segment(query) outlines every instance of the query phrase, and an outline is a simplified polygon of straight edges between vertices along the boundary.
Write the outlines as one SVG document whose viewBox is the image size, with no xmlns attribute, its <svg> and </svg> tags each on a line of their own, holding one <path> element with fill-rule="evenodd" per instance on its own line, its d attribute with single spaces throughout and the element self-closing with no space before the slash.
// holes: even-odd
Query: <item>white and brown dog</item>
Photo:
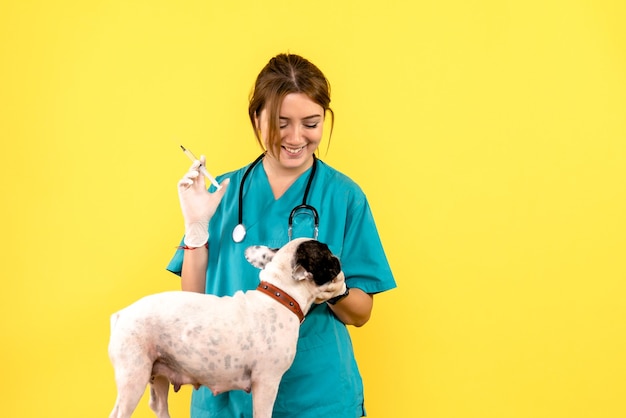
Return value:
<svg viewBox="0 0 626 418">
<path fill-rule="evenodd" d="M 147 385 L 151 385 L 150 406 L 158 418 L 169 418 L 167 398 L 170 382 L 177 392 L 181 385 L 207 386 L 215 394 L 236 389 L 252 391 L 254 418 L 270 418 L 281 378 L 292 363 L 295 355 L 300 324 L 313 303 L 319 303 L 345 292 L 345 280 L 338 260 L 323 243 L 309 239 L 296 239 L 278 250 L 256 245 L 245 250 L 246 259 L 253 265 L 261 269 L 259 285 L 256 290 L 236 293 L 233 297 L 222 297 L 182 291 L 167 292 L 148 296 L 112 315 L 109 355 L 114 368 L 118 394 L 111 418 L 130 417 L 141 399 Z"/>
</svg>

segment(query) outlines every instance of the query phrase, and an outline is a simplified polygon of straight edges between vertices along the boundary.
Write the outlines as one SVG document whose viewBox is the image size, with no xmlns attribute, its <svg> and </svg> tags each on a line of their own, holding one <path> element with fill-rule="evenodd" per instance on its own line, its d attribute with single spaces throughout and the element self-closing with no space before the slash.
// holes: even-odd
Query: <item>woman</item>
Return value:
<svg viewBox="0 0 626 418">
<path fill-rule="evenodd" d="M 258 76 L 249 103 L 249 116 L 258 141 L 264 151 L 254 163 L 218 177 L 222 187 L 216 192 L 214 187 L 207 191 L 196 161 L 177 185 L 185 224 L 184 246 L 180 247 L 168 266 L 168 270 L 181 275 L 182 289 L 224 296 L 257 288 L 259 271 L 245 261 L 244 250 L 251 245 L 264 245 L 277 248 L 289 241 L 288 228 L 293 237 L 313 237 L 316 230 L 314 211 L 319 215 L 319 240 L 327 244 L 340 259 L 349 289 L 346 294 L 312 308 L 301 326 L 297 352 L 293 365 L 283 377 L 272 417 L 360 417 L 365 415 L 362 380 L 357 367 L 349 334 L 346 325 L 361 326 L 367 322 L 372 312 L 374 294 L 394 288 L 395 284 L 365 195 L 353 181 L 321 161 L 314 154 L 321 141 L 326 113 L 331 115 L 331 134 L 335 116 L 330 108 L 330 86 L 322 72 L 305 58 L 291 54 L 280 54 L 270 60 Z M 233 391 L 214 396 L 205 386 L 192 395 L 191 417 L 252 417 L 251 396 L 243 391 Z M 292 209 L 304 203 L 314 208 L 296 210 L 291 221 Z"/>
</svg>

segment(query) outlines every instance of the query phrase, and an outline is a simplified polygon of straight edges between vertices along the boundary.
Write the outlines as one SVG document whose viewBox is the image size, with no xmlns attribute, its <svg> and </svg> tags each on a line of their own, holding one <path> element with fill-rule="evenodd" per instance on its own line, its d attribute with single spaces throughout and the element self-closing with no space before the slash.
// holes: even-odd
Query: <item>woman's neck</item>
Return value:
<svg viewBox="0 0 626 418">
<path fill-rule="evenodd" d="M 262 162 L 266 174 L 275 199 L 279 199 L 300 176 L 303 173 L 311 167 L 313 163 L 313 156 L 306 163 L 296 167 L 286 167 L 280 163 L 281 162 L 274 157 L 266 154 Z"/>
</svg>

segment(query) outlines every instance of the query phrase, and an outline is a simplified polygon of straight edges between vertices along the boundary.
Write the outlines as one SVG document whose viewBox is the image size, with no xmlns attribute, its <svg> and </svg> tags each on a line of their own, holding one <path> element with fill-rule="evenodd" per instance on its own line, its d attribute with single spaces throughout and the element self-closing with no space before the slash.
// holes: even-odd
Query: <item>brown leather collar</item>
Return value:
<svg viewBox="0 0 626 418">
<path fill-rule="evenodd" d="M 269 296 L 276 300 L 293 312 L 298 318 L 301 324 L 304 320 L 304 314 L 301 309 L 297 301 L 290 296 L 279 288 L 267 282 L 263 281 L 256 287 L 260 292 L 264 293 Z"/>
</svg>

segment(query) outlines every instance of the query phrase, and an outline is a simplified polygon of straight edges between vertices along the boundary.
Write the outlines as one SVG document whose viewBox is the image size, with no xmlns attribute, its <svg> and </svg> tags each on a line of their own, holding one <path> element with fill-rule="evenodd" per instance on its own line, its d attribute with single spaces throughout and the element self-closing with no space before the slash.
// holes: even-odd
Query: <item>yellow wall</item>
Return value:
<svg viewBox="0 0 626 418">
<path fill-rule="evenodd" d="M 287 50 L 307 56 L 331 78 L 337 123 L 329 153 L 321 157 L 354 178 L 367 193 L 400 288 L 377 298 L 374 317 L 366 327 L 352 330 L 365 385 L 370 418 L 411 417 L 439 418 L 626 417 L 626 262 L 626 53 L 625 7 L 622 1 L 547 0 L 341 1 L 290 2 L 286 1 L 71 1 L 4 0 L 0 5 L 0 107 L 3 289 L 0 293 L 2 377 L 0 383 L 3 417 L 107 417 L 116 395 L 107 352 L 110 313 L 146 294 L 179 287 L 177 280 L 163 270 L 183 230 L 174 186 L 189 164 L 177 146 L 180 142 L 197 153 L 207 153 L 210 171 L 216 174 L 243 165 L 259 153 L 246 118 L 246 99 L 254 77 L 270 56 Z M 188 388 L 171 398 L 173 416 L 187 416 Z M 151 417 L 144 397 L 136 417 Z"/>
</svg>

